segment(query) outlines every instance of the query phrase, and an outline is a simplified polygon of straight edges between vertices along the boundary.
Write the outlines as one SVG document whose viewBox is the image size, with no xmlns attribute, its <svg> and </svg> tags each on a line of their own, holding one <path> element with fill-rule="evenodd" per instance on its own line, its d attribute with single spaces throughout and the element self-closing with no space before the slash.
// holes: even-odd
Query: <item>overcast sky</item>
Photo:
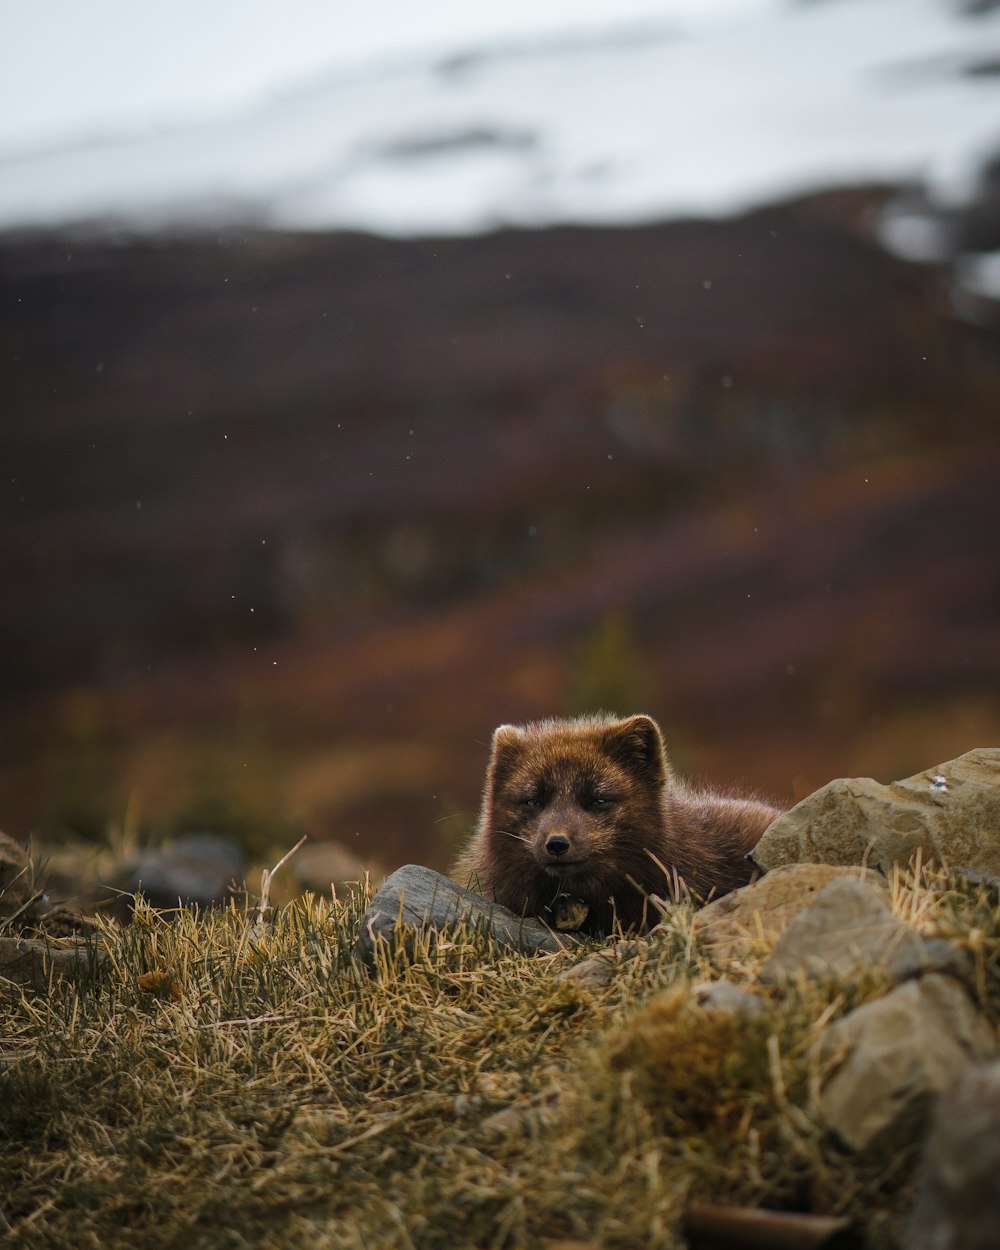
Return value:
<svg viewBox="0 0 1000 1250">
<path fill-rule="evenodd" d="M 430 47 L 462 46 L 492 37 L 606 24 L 637 18 L 675 19 L 686 29 L 705 22 L 736 20 L 778 0 L 505 0 L 481 5 L 464 0 L 219 0 L 0 0 L 0 150 L 10 152 L 93 134 L 145 128 L 150 122 L 172 122 L 242 106 L 257 97 L 333 67 Z"/>
</svg>

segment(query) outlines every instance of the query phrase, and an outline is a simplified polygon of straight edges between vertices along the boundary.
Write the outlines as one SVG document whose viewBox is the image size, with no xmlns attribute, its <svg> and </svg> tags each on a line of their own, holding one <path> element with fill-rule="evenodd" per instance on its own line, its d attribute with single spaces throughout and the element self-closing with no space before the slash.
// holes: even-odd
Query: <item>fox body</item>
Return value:
<svg viewBox="0 0 1000 1250">
<path fill-rule="evenodd" d="M 577 927 L 560 921 L 570 915 L 588 932 L 608 934 L 617 922 L 625 931 L 646 929 L 658 918 L 648 896 L 671 897 L 683 888 L 700 901 L 747 884 L 752 870 L 745 856 L 780 810 L 754 798 L 694 789 L 674 779 L 658 725 L 649 716 L 639 715 L 622 720 L 600 717 L 544 721 L 524 726 L 501 725 L 494 733 L 478 829 L 451 874 L 459 882 L 518 913 L 539 916 L 560 928 Z"/>
</svg>

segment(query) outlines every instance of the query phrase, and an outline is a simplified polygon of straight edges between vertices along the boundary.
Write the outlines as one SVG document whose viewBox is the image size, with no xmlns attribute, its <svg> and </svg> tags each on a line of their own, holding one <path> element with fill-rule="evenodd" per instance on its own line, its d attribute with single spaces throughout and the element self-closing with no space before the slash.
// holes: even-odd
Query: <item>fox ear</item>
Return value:
<svg viewBox="0 0 1000 1250">
<path fill-rule="evenodd" d="M 488 772 L 488 788 L 493 792 L 509 775 L 522 749 L 523 733 L 516 725 L 503 724 L 495 730 L 492 738 L 491 757 Z"/>
<path fill-rule="evenodd" d="M 670 774 L 662 734 L 655 720 L 646 715 L 637 715 L 611 725 L 607 731 L 607 743 L 612 755 L 627 767 L 651 779 L 658 784 L 665 784 Z"/>
</svg>

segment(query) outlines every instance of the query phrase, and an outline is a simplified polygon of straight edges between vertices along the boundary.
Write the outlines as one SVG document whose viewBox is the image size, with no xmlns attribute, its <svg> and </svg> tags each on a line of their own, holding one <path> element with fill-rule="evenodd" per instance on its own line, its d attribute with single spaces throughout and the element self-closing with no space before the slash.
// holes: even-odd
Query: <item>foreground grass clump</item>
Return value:
<svg viewBox="0 0 1000 1250">
<path fill-rule="evenodd" d="M 374 977 L 354 966 L 350 953 L 367 897 L 361 892 L 333 903 L 302 899 L 262 926 L 251 909 L 165 916 L 141 909 L 129 928 L 103 930 L 111 967 L 91 984 L 60 983 L 40 997 L 0 984 L 0 1229 L 11 1246 L 165 1247 L 541 1247 L 548 1238 L 578 1238 L 602 1247 L 681 1247 L 684 1204 L 699 1199 L 851 1215 L 875 1245 L 893 1245 L 895 1214 L 905 1208 L 917 1146 L 890 1159 L 849 1157 L 824 1135 L 816 1113 L 816 1036 L 825 1023 L 883 986 L 795 987 L 771 998 L 757 1017 L 723 1015 L 696 1006 L 689 988 L 718 972 L 691 938 L 692 910 L 681 905 L 608 986 L 595 989 L 554 975 L 580 955 L 536 958 L 498 951 L 476 932 L 415 940 L 404 955 L 387 953 Z M 1000 919 L 983 891 L 963 890 L 944 880 L 894 892 L 894 907 L 974 952 L 982 1004 L 997 1021 Z"/>
</svg>

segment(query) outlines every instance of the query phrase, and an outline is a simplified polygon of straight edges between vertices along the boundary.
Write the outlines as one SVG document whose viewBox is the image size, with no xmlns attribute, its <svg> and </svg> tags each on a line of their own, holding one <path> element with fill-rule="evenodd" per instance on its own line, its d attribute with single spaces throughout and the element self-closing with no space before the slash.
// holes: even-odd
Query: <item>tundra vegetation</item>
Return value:
<svg viewBox="0 0 1000 1250">
<path fill-rule="evenodd" d="M 728 978 L 761 994 L 763 1011 L 734 1013 L 701 1007 L 692 989 L 721 971 L 694 929 L 694 908 L 678 902 L 604 985 L 558 975 L 593 953 L 594 945 L 536 957 L 494 947 L 484 932 L 419 933 L 381 950 L 370 973 L 351 956 L 370 891 L 361 886 L 329 901 L 307 895 L 263 917 L 252 904 L 160 914 L 140 904 L 128 927 L 102 920 L 90 940 L 108 951 L 103 972 L 52 981 L 43 993 L 0 980 L 0 1225 L 10 1246 L 160 1247 L 541 1247 L 567 1238 L 594 1247 L 683 1247 L 685 1211 L 696 1201 L 846 1215 L 873 1248 L 897 1246 L 916 1183 L 920 1135 L 901 1150 L 851 1152 L 826 1131 L 817 1110 L 823 1063 L 816 1038 L 831 1021 L 885 992 L 885 979 L 870 969 L 839 981 L 798 980 L 768 991 L 756 980 L 768 942 L 751 942 L 724 966 Z M 923 933 L 947 937 L 973 960 L 975 1000 L 994 1030 L 1000 1020 L 1000 910 L 990 887 L 927 869 L 892 877 L 890 907 Z"/>
</svg>

